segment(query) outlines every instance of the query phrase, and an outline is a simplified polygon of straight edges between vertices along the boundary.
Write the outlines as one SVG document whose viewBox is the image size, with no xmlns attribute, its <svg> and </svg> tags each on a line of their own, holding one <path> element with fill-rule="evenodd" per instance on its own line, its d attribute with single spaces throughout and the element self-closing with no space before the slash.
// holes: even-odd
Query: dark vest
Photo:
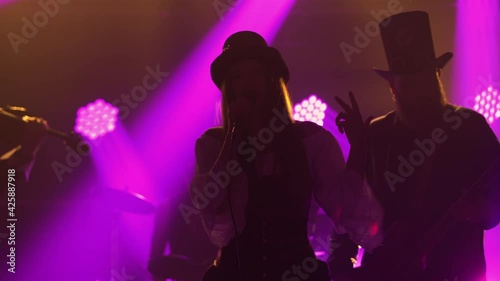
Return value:
<svg viewBox="0 0 500 281">
<path fill-rule="evenodd" d="M 297 124 L 287 126 L 283 132 L 274 135 L 274 139 L 269 145 L 274 152 L 275 158 L 275 171 L 272 175 L 258 178 L 255 171 L 254 164 L 242 159 L 240 163 L 247 176 L 249 184 L 248 189 L 249 199 L 246 211 L 246 224 L 242 233 L 238 236 L 239 256 L 243 275 L 251 280 L 281 280 L 283 274 L 286 270 L 291 270 L 293 265 L 301 266 L 305 259 L 315 257 L 307 236 L 307 224 L 312 194 L 312 180 L 306 154 L 302 141 L 303 136 Z M 225 272 L 234 276 L 238 276 L 238 260 L 236 239 L 232 239 L 222 250 L 219 266 Z"/>
</svg>

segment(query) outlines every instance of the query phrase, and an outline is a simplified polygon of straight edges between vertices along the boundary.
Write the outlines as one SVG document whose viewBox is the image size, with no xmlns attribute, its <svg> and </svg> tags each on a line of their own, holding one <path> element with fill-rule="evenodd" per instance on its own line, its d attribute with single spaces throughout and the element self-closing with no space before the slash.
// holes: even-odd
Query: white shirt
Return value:
<svg viewBox="0 0 500 281">
<path fill-rule="evenodd" d="M 382 209 L 368 185 L 364 182 L 354 173 L 345 169 L 345 163 L 341 150 L 337 141 L 330 132 L 312 122 L 297 122 L 292 125 L 297 126 L 306 133 L 302 141 L 306 152 L 308 163 L 313 180 L 313 196 L 318 204 L 333 221 L 337 234 L 348 233 L 353 241 L 364 247 L 367 251 L 371 251 L 380 244 L 382 239 L 381 226 L 383 215 Z M 224 167 L 213 167 L 212 172 L 198 173 L 193 179 L 191 186 L 191 195 L 194 205 L 200 212 L 207 232 L 213 244 L 219 247 L 226 246 L 235 235 L 234 226 L 229 208 L 217 209 L 221 206 L 230 183 L 231 191 L 231 203 L 236 224 L 239 234 L 243 231 L 245 224 L 245 210 L 248 200 L 248 183 L 245 173 L 231 165 Z M 221 140 L 209 134 L 204 133 L 198 140 L 196 145 L 197 165 L 201 163 L 215 163 L 223 144 Z M 264 158 L 255 158 L 258 173 L 263 176 L 273 173 L 274 154 L 265 154 Z"/>
</svg>

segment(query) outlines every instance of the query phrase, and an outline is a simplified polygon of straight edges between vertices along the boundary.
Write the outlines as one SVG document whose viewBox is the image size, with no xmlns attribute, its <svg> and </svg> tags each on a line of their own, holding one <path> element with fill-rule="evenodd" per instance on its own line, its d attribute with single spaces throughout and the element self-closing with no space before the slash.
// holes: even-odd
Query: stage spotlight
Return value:
<svg viewBox="0 0 500 281">
<path fill-rule="evenodd" d="M 321 126 L 324 124 L 325 113 L 327 105 L 324 103 L 314 95 L 311 95 L 309 98 L 304 100 L 300 103 L 294 106 L 294 120 L 301 121 L 310 121 L 315 123 Z"/>
<path fill-rule="evenodd" d="M 474 110 L 478 112 L 483 115 L 486 119 L 488 123 L 492 123 L 498 118 L 500 118 L 500 96 L 497 89 L 495 89 L 490 85 L 486 90 L 484 90 L 479 94 L 475 97 L 475 101 Z"/>
<path fill-rule="evenodd" d="M 97 99 L 96 101 L 78 109 L 77 114 L 76 122 L 74 130 L 82 135 L 87 137 L 93 140 L 110 132 L 115 129 L 115 123 L 117 119 L 118 110 L 117 108 L 101 99 Z"/>
</svg>

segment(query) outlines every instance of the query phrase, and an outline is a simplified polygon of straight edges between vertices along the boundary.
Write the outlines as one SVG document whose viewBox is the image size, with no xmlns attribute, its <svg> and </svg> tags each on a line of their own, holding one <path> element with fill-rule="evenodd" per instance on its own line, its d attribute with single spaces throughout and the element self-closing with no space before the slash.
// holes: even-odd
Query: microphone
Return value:
<svg viewBox="0 0 500 281">
<path fill-rule="evenodd" d="M 90 152 L 90 148 L 89 144 L 84 141 L 81 137 L 75 134 L 70 134 L 64 133 L 60 131 L 49 128 L 48 131 L 48 135 L 54 136 L 64 140 L 69 146 L 75 150 L 77 150 L 79 143 L 81 151 L 86 154 Z"/>
<path fill-rule="evenodd" d="M 0 130 L 7 132 L 2 134 L 0 141 L 4 142 L 9 145 L 17 145 L 21 142 L 27 123 L 18 116 L 10 112 L 0 108 Z M 48 127 L 47 134 L 61 139 L 65 141 L 69 146 L 76 151 L 79 145 L 83 153 L 87 153 L 91 150 L 89 144 L 84 141 L 81 137 L 72 133 L 68 134 Z"/>
<path fill-rule="evenodd" d="M 232 124 L 230 140 L 230 151 L 234 150 L 233 149 L 234 140 L 236 125 L 237 127 L 237 123 L 235 120 Z"/>
<path fill-rule="evenodd" d="M 252 104 L 255 107 L 257 103 L 257 95 L 256 95 L 254 90 L 249 89 L 242 91 L 239 98 L 243 98 L 241 97 L 248 99 Z M 240 120 L 244 117 L 240 116 L 237 116 L 234 118 L 238 120 L 233 121 L 231 125 L 232 125 L 230 129 L 231 131 L 231 142 L 233 139 L 234 133 L 237 126 L 237 125 L 241 125 L 242 120 Z M 236 101 L 235 99 L 233 102 Z"/>
<path fill-rule="evenodd" d="M 237 123 L 235 120 L 232 124 L 231 130 L 231 134 L 234 135 L 235 130 Z"/>
</svg>

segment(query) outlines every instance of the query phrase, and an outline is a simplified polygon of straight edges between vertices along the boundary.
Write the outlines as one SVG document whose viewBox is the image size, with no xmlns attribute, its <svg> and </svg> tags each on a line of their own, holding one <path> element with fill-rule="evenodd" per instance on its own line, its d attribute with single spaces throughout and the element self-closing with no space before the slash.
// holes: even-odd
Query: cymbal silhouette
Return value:
<svg viewBox="0 0 500 281">
<path fill-rule="evenodd" d="M 154 213 L 156 209 L 152 203 L 148 202 L 146 198 L 140 194 L 111 188 L 98 188 L 92 191 L 93 195 L 96 196 L 99 201 L 104 202 L 106 206 L 120 211 L 133 213 L 140 214 L 149 214 Z"/>
<path fill-rule="evenodd" d="M 153 259 L 148 266 L 148 270 L 156 276 L 161 277 L 165 279 L 186 280 L 200 280 L 205 272 L 208 268 L 210 264 L 201 263 L 193 261 L 191 258 L 185 256 L 172 254 L 174 255 L 163 256 Z"/>
</svg>

